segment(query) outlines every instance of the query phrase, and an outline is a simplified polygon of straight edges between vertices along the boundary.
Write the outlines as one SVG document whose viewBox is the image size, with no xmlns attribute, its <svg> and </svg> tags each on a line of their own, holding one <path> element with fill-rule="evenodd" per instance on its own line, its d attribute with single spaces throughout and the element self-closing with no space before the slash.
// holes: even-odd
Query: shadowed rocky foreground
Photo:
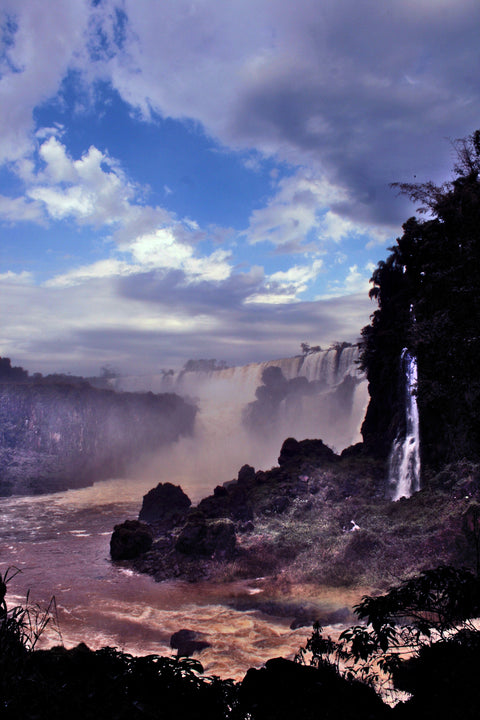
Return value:
<svg viewBox="0 0 480 720">
<path fill-rule="evenodd" d="M 92 651 L 83 643 L 69 650 L 61 646 L 46 651 L 35 649 L 36 641 L 52 615 L 27 606 L 8 608 L 5 599 L 7 576 L 2 579 L 3 600 L 0 612 L 0 715 L 6 718 L 123 718 L 184 718 L 244 720 L 286 720 L 298 716 L 309 719 L 322 718 L 369 719 L 478 717 L 480 705 L 476 688 L 476 672 L 480 635 L 469 619 L 480 612 L 480 583 L 477 574 L 447 566 L 442 566 L 415 577 L 377 598 L 366 596 L 354 609 L 361 624 L 345 630 L 337 642 L 323 635 L 317 623 L 305 647 L 300 648 L 295 661 L 278 658 L 271 659 L 260 669 L 249 669 L 241 682 L 205 676 L 200 662 L 181 655 L 134 657 L 113 648 Z M 201 651 L 200 647 L 191 646 L 189 652 Z"/>
<path fill-rule="evenodd" d="M 422 491 L 394 503 L 385 497 L 387 472 L 385 463 L 366 454 L 362 445 L 347 449 L 339 457 L 319 440 L 297 441 L 290 437 L 282 446 L 278 466 L 265 472 L 243 465 L 235 479 L 215 488 L 214 493 L 193 507 L 182 489 L 169 483 L 160 484 L 145 495 L 139 517 L 117 525 L 111 539 L 111 558 L 151 575 L 158 581 L 174 578 L 219 581 L 262 577 L 272 590 L 296 583 L 343 587 L 357 586 L 382 590 L 400 580 L 441 563 L 474 567 L 476 552 L 464 533 L 465 516 L 470 506 L 480 498 L 479 466 L 465 461 L 454 464 L 427 479 Z M 307 612 L 307 621 L 317 619 Z"/>
</svg>

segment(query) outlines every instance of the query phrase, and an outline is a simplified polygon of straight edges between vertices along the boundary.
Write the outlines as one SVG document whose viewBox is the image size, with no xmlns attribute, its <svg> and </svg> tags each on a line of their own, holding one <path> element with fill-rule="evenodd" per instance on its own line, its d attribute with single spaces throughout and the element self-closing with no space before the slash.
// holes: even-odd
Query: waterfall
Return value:
<svg viewBox="0 0 480 720">
<path fill-rule="evenodd" d="M 416 358 L 410 355 L 405 347 L 401 355 L 401 371 L 404 383 L 405 401 L 405 418 L 406 424 L 405 435 L 399 434 L 393 443 L 389 461 L 389 471 L 388 486 L 391 499 L 395 501 L 403 497 L 409 497 L 420 488 L 420 454 L 419 419 L 417 401 L 415 393 L 417 385 L 417 365 Z"/>
<path fill-rule="evenodd" d="M 117 389 L 127 391 L 175 392 L 194 401 L 199 409 L 195 423 L 194 437 L 181 439 L 167 457 L 163 453 L 157 477 L 171 479 L 174 475 L 183 487 L 187 488 L 194 477 L 195 487 L 191 491 L 194 495 L 211 490 L 218 484 L 235 476 L 242 465 L 247 463 L 258 469 L 267 469 L 276 464 L 283 440 L 290 436 L 300 440 L 306 438 L 320 438 L 339 453 L 344 448 L 361 440 L 360 429 L 368 402 L 367 380 L 358 367 L 359 346 L 340 346 L 328 350 L 292 357 L 228 368 L 172 372 L 150 376 L 122 377 L 115 380 Z M 243 420 L 246 406 L 255 402 L 257 388 L 262 385 L 265 369 L 277 366 L 291 392 L 268 410 L 264 420 L 256 429 L 248 428 Z"/>
</svg>

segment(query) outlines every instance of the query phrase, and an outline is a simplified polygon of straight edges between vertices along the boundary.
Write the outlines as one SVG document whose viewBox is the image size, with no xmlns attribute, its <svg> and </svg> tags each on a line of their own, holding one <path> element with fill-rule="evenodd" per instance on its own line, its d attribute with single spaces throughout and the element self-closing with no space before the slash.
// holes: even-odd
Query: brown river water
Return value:
<svg viewBox="0 0 480 720">
<path fill-rule="evenodd" d="M 83 489 L 41 496 L 0 498 L 0 572 L 14 566 L 22 571 L 9 584 L 7 598 L 9 606 L 24 602 L 28 590 L 31 601 L 43 607 L 55 596 L 62 642 L 69 648 L 83 640 L 93 649 L 108 645 L 136 655 L 153 653 L 172 655 L 168 640 L 175 631 L 184 628 L 202 631 L 212 645 L 198 656 L 207 674 L 239 679 L 252 666 L 260 667 L 269 657 L 292 657 L 310 634 L 310 627 L 290 630 L 291 617 L 279 618 L 263 614 L 257 610 L 237 611 L 231 604 L 247 599 L 267 599 L 261 580 L 239 583 L 220 584 L 172 582 L 156 583 L 149 577 L 112 564 L 109 558 L 110 535 L 115 524 L 138 515 L 142 496 L 152 485 L 151 480 L 146 483 L 112 480 Z M 326 588 L 296 589 L 326 611 L 353 604 L 360 595 Z M 46 646 L 60 643 L 60 639 L 56 633 L 48 632 L 42 641 Z"/>
</svg>

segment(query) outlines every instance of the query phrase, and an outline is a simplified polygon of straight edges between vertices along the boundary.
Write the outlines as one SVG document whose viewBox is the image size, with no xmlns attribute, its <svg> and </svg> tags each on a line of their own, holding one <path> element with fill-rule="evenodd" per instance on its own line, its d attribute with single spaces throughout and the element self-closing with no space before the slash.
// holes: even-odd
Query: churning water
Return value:
<svg viewBox="0 0 480 720">
<path fill-rule="evenodd" d="M 367 385 L 356 364 L 358 348 L 347 347 L 294 358 L 205 373 L 197 372 L 147 378 L 123 378 L 121 389 L 130 390 L 174 391 L 194 397 L 199 406 L 194 435 L 163 449 L 132 474 L 132 480 L 109 480 L 88 488 L 45 496 L 0 498 L 0 570 L 13 565 L 22 571 L 9 583 L 8 604 L 23 602 L 29 589 L 32 601 L 44 606 L 55 596 L 63 642 L 69 647 L 83 640 L 93 649 L 108 645 L 135 654 L 156 653 L 170 655 L 169 639 L 174 632 L 183 628 L 203 631 L 212 645 L 199 656 L 207 673 L 228 677 L 241 677 L 249 667 L 260 665 L 271 656 L 292 656 L 310 633 L 309 628 L 290 630 L 291 617 L 283 619 L 266 616 L 255 610 L 237 611 L 239 601 L 254 597 L 260 601 L 270 600 L 261 579 L 254 582 L 216 585 L 175 582 L 156 583 L 150 578 L 109 562 L 109 540 L 115 524 L 138 516 L 143 494 L 159 482 L 179 483 L 195 503 L 224 481 L 234 478 L 242 464 L 249 463 L 259 470 L 275 466 L 282 441 L 288 436 L 320 438 L 338 450 L 357 441 L 367 402 Z M 262 384 L 263 370 L 271 365 L 279 367 L 287 381 L 304 376 L 313 392 L 291 403 L 280 401 L 274 416 L 264 418 L 269 432 L 260 437 L 247 431 L 241 420 L 244 406 L 255 400 L 255 389 Z M 317 603 L 321 611 L 328 612 L 358 600 L 328 589 L 295 588 L 295 599 Z M 50 644 L 58 643 L 59 637 L 52 633 L 44 640 Z"/>
<path fill-rule="evenodd" d="M 83 640 L 94 649 L 109 645 L 134 654 L 154 653 L 172 655 L 168 640 L 175 631 L 186 628 L 204 632 L 212 646 L 198 656 L 208 674 L 240 678 L 250 666 L 259 666 L 271 656 L 292 656 L 310 634 L 309 627 L 290 631 L 291 618 L 272 618 L 254 610 L 238 611 L 234 609 L 236 603 L 252 597 L 268 599 L 262 591 L 262 582 L 220 584 L 172 582 L 156 583 L 149 577 L 111 563 L 109 557 L 109 538 L 114 524 L 137 515 L 139 510 L 138 495 L 148 488 L 135 481 L 111 480 L 85 489 L 45 496 L 2 499 L 0 507 L 0 570 L 13 565 L 23 571 L 10 582 L 7 598 L 9 606 L 23 602 L 29 589 L 32 601 L 44 607 L 55 596 L 62 639 L 68 648 Z M 308 601 L 315 600 L 321 610 L 329 611 L 355 601 L 356 596 L 346 597 L 333 590 L 317 589 L 315 598 L 309 593 Z M 51 631 L 45 638 L 46 645 L 58 644 L 60 637 Z"/>
</svg>

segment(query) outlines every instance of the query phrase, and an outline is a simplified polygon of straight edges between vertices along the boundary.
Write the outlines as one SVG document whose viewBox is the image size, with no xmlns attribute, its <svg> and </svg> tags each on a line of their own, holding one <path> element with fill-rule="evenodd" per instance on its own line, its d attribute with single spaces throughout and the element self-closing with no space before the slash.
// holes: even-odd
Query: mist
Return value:
<svg viewBox="0 0 480 720">
<path fill-rule="evenodd" d="M 152 486 L 164 481 L 180 485 L 195 503 L 218 486 L 237 477 L 239 470 L 245 463 L 263 471 L 276 465 L 282 443 L 288 436 L 298 439 L 319 438 L 337 452 L 361 440 L 360 429 L 368 401 L 367 381 L 358 368 L 358 346 L 341 346 L 326 351 L 312 352 L 306 355 L 230 368 L 184 371 L 177 373 L 116 378 L 116 389 L 132 391 L 176 392 L 198 406 L 193 435 L 184 437 L 149 456 L 136 466 L 132 474 L 143 486 L 148 479 Z M 271 377 L 276 377 L 277 383 L 272 385 Z"/>
</svg>

